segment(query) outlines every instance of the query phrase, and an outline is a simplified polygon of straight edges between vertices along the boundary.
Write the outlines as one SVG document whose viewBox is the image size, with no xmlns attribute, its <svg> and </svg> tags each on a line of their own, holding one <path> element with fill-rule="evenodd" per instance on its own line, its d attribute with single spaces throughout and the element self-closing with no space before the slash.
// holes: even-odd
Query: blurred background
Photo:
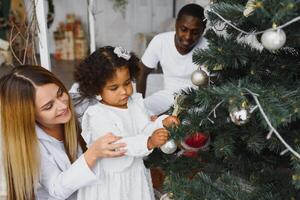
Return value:
<svg viewBox="0 0 300 200">
<path fill-rule="evenodd" d="M 69 89 L 73 83 L 73 69 L 81 60 L 91 52 L 90 43 L 94 41 L 95 48 L 107 45 L 116 46 L 122 46 L 136 53 L 140 58 L 148 44 L 154 35 L 162 32 L 174 30 L 175 17 L 179 9 L 183 6 L 189 3 L 196 3 L 205 7 L 209 2 L 209 0 L 116 0 L 89 0 L 85 1 L 81 0 L 77 1 L 71 0 L 44 0 L 43 3 L 47 26 L 46 32 L 50 65 L 50 70 L 54 72 L 64 83 Z M 37 36 L 38 30 L 37 21 L 34 14 L 34 7 L 31 0 L 1 0 L 0 9 L 0 76 L 4 74 L 13 66 L 28 63 L 35 63 L 40 64 L 39 44 L 42 40 Z M 151 94 L 162 86 L 162 79 L 159 68 L 148 78 L 149 85 L 147 95 Z M 39 6 L 36 10 L 37 16 L 43 13 Z M 92 39 L 90 34 L 91 22 L 94 35 Z M 92 18 L 89 19 L 89 11 Z"/>
</svg>

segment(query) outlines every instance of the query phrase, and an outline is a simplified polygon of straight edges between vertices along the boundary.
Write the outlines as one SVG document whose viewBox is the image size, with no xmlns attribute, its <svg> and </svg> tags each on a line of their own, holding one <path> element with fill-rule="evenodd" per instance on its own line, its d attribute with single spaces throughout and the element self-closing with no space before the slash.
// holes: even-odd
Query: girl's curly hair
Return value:
<svg viewBox="0 0 300 200">
<path fill-rule="evenodd" d="M 132 80 L 136 79 L 139 68 L 138 66 L 139 60 L 134 53 L 130 53 L 131 55 L 129 60 L 117 56 L 114 52 L 114 47 L 110 46 L 106 46 L 98 49 L 93 53 L 83 60 L 75 69 L 74 75 L 74 79 L 79 85 L 79 91 L 82 98 L 92 98 L 99 94 L 99 93 L 103 88 L 108 80 L 110 80 L 114 76 L 117 69 L 123 67 L 128 67 L 130 74 Z"/>
</svg>

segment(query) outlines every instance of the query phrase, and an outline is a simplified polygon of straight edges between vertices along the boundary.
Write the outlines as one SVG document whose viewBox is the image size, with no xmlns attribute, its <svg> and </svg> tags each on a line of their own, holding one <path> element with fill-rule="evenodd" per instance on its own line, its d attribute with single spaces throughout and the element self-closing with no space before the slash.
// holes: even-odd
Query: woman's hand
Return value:
<svg viewBox="0 0 300 200">
<path fill-rule="evenodd" d="M 150 150 L 154 148 L 159 147 L 166 143 L 166 140 L 167 142 L 169 136 L 169 132 L 164 128 L 160 128 L 160 129 L 155 130 L 151 137 L 149 137 L 147 145 L 148 149 Z"/>
<path fill-rule="evenodd" d="M 124 143 L 114 143 L 121 139 L 121 137 L 116 136 L 111 133 L 107 133 L 107 134 L 99 138 L 93 142 L 93 143 L 84 154 L 85 159 L 89 167 L 91 168 L 95 165 L 96 161 L 100 158 L 115 157 L 119 157 L 125 155 L 126 150 L 122 149 L 127 145 Z"/>
<path fill-rule="evenodd" d="M 178 118 L 175 116 L 170 116 L 166 118 L 162 121 L 162 122 L 165 127 L 178 126 L 180 122 Z"/>
</svg>

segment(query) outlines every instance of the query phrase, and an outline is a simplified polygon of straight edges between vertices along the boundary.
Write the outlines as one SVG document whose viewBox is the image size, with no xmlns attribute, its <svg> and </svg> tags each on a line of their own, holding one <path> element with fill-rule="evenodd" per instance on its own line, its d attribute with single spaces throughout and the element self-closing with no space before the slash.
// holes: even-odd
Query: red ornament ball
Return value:
<svg viewBox="0 0 300 200">
<path fill-rule="evenodd" d="M 201 149 L 206 147 L 208 145 L 209 137 L 209 136 L 203 133 L 199 132 L 198 132 L 196 133 L 195 133 L 186 137 L 184 141 L 181 142 L 181 146 L 182 145 L 184 149 L 192 151 L 197 151 Z"/>
<path fill-rule="evenodd" d="M 205 145 L 208 139 L 208 136 L 202 133 L 196 133 L 194 134 L 189 136 L 185 139 L 185 143 L 189 146 L 195 148 L 200 148 Z"/>
<path fill-rule="evenodd" d="M 192 151 L 184 150 L 183 154 L 182 155 L 186 157 L 193 158 L 197 158 L 198 157 L 198 153 L 196 151 Z"/>
</svg>

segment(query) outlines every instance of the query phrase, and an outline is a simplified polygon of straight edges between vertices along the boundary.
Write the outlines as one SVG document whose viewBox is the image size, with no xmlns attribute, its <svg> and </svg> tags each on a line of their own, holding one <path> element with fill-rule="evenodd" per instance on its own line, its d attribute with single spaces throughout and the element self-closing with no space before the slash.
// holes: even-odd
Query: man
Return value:
<svg viewBox="0 0 300 200">
<path fill-rule="evenodd" d="M 137 81 L 137 91 L 145 95 L 147 75 L 160 63 L 163 72 L 164 82 L 164 89 L 150 96 L 145 98 L 144 102 L 151 115 L 158 115 L 168 110 L 174 102 L 174 94 L 181 90 L 189 87 L 193 87 L 191 80 L 191 75 L 198 67 L 192 61 L 192 55 L 195 49 L 207 47 L 207 41 L 202 36 L 206 26 L 204 14 L 204 10 L 199 4 L 187 4 L 179 12 L 176 19 L 175 32 L 168 32 L 159 34 L 152 39 L 141 59 L 141 71 Z"/>
</svg>

